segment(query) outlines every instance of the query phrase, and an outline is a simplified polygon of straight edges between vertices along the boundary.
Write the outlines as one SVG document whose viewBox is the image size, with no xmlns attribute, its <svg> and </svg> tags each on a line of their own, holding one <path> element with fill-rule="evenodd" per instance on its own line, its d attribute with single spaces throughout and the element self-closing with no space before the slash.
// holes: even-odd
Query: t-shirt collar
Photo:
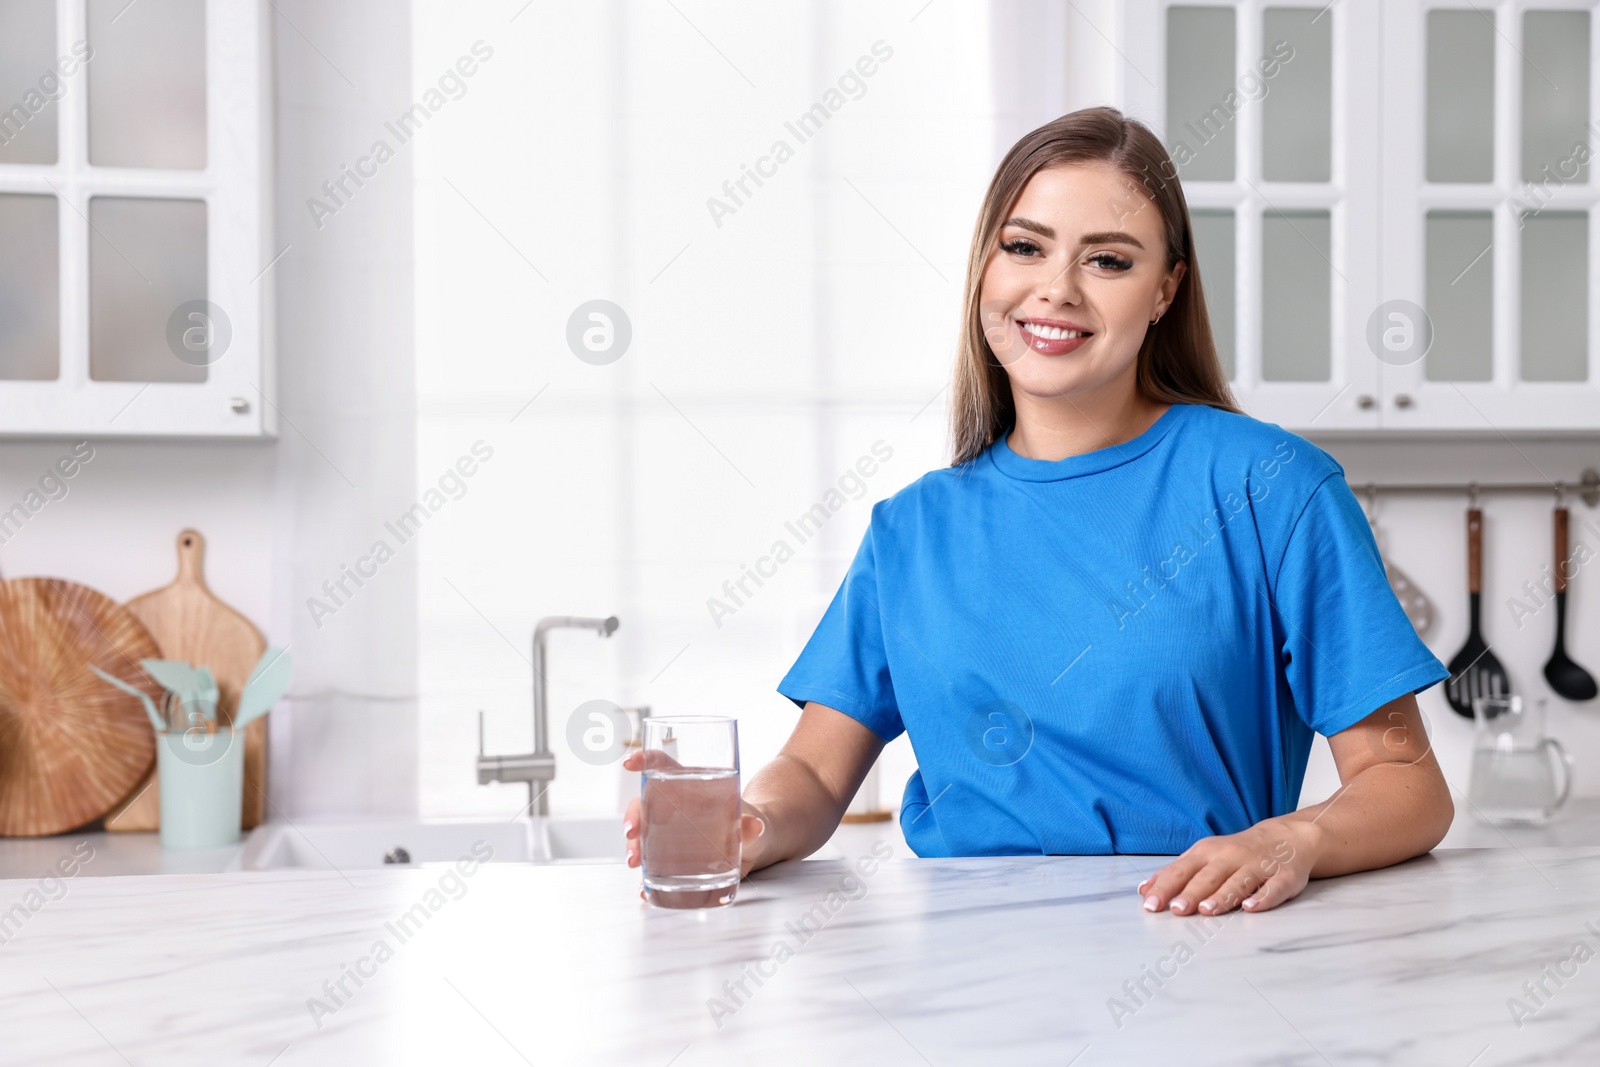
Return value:
<svg viewBox="0 0 1600 1067">
<path fill-rule="evenodd" d="M 1159 443 L 1192 405 L 1174 403 L 1143 432 L 1128 441 L 1054 461 L 1029 458 L 1018 455 L 1009 446 L 1007 439 L 1011 431 L 1009 426 L 986 451 L 989 459 L 1002 474 L 1017 479 L 1031 481 L 1056 481 L 1100 472 L 1121 465 L 1139 457 Z"/>
</svg>

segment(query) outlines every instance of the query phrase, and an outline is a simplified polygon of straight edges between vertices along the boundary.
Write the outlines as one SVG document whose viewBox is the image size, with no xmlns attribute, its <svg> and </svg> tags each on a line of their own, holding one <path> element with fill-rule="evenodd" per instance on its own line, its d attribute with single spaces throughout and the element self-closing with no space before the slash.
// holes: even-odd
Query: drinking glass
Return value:
<svg viewBox="0 0 1600 1067">
<path fill-rule="evenodd" d="M 1536 824 L 1544 822 L 1567 801 L 1571 786 L 1572 759 L 1556 738 L 1544 736 L 1543 701 L 1528 709 L 1519 695 L 1482 697 L 1474 700 L 1475 737 L 1468 800 L 1485 821 L 1496 824 Z"/>
<path fill-rule="evenodd" d="M 705 908 L 730 904 L 735 896 L 741 869 L 741 799 L 736 719 L 711 716 L 663 716 L 644 719 L 644 766 L 641 784 L 641 863 L 645 895 L 649 903 L 666 908 Z"/>
</svg>

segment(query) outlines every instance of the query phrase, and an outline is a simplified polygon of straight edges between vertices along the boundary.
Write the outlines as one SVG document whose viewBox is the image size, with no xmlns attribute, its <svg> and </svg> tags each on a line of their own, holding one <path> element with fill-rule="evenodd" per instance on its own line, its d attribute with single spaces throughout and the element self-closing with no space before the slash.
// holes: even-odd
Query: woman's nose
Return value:
<svg viewBox="0 0 1600 1067">
<path fill-rule="evenodd" d="M 1039 289 L 1039 295 L 1052 303 L 1075 303 L 1077 298 L 1077 283 L 1070 263 L 1054 272 Z"/>
</svg>

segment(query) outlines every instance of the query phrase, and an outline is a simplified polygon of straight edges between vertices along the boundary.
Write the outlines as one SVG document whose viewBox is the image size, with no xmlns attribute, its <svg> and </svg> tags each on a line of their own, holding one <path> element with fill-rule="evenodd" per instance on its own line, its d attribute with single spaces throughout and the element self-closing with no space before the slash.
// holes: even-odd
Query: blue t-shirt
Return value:
<svg viewBox="0 0 1600 1067">
<path fill-rule="evenodd" d="M 835 598 L 778 690 L 801 706 L 811 700 L 852 716 L 887 741 L 907 731 L 920 768 L 907 781 L 899 820 L 908 843 L 919 856 L 1022 854 L 1177 854 L 1204 836 L 1233 833 L 1296 808 L 1314 733 L 1338 734 L 1393 699 L 1446 679 L 1447 671 L 1421 642 L 1389 587 L 1368 522 L 1331 455 L 1278 426 L 1203 405 L 1173 405 L 1141 435 L 1122 444 L 1051 462 L 1018 456 L 1002 437 L 970 463 L 929 473 L 873 508 L 869 528 Z"/>
</svg>

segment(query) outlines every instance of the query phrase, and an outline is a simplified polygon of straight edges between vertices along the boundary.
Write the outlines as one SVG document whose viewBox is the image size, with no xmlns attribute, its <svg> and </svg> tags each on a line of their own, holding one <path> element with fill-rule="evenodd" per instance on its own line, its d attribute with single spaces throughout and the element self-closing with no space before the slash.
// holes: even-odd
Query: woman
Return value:
<svg viewBox="0 0 1600 1067">
<path fill-rule="evenodd" d="M 884 744 L 907 731 L 920 766 L 906 786 L 899 820 L 918 856 L 1022 854 L 1178 854 L 1138 887 L 1144 909 L 1185 915 L 1268 910 L 1298 895 L 1309 879 L 1380 867 L 1429 851 L 1448 831 L 1454 808 L 1426 736 L 1413 694 L 1447 677 L 1389 591 L 1368 525 L 1333 458 L 1301 438 L 1238 413 L 1215 355 L 1185 200 L 1169 157 L 1149 129 L 1111 108 L 1073 112 L 1025 136 L 1005 157 L 986 195 L 968 262 L 965 330 L 952 390 L 953 462 L 874 506 L 868 531 L 838 593 L 778 690 L 804 708 L 790 740 L 744 789 L 743 872 L 812 853 L 827 840 Z M 1314 730 L 1327 736 L 1343 786 L 1327 802 L 1296 810 Z M 638 865 L 638 802 L 626 814 L 629 864 Z"/>
</svg>

